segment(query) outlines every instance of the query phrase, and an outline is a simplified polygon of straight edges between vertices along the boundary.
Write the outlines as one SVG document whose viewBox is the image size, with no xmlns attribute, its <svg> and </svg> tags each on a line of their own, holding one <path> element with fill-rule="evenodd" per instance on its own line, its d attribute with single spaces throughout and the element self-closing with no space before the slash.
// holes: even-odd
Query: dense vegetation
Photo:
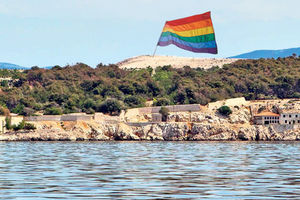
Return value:
<svg viewBox="0 0 300 200">
<path fill-rule="evenodd" d="M 49 70 L 36 67 L 22 72 L 2 70 L 0 76 L 5 77 L 11 76 L 15 80 L 12 88 L 5 84 L 1 85 L 0 103 L 12 112 L 26 115 L 30 115 L 38 111 L 53 114 L 80 112 L 92 113 L 96 111 L 113 114 L 119 113 L 120 109 L 144 106 L 147 100 L 153 100 L 155 105 L 182 104 L 206 104 L 210 102 L 228 98 L 244 96 L 248 99 L 294 98 L 300 98 L 300 57 L 293 56 L 291 57 L 274 59 L 242 60 L 226 65 L 222 68 L 214 67 L 208 70 L 204 70 L 200 68 L 194 69 L 187 66 L 180 69 L 175 69 L 170 66 L 157 67 L 154 74 L 152 68 L 142 69 L 123 70 L 114 65 L 105 65 L 99 64 L 95 69 L 81 63 L 72 66 L 61 67 L 57 66 Z"/>
<path fill-rule="evenodd" d="M 225 105 L 223 107 L 222 105 L 219 109 L 218 107 L 218 111 L 221 115 L 228 116 L 231 114 L 232 114 L 232 110 L 230 109 L 231 108 Z"/>
</svg>

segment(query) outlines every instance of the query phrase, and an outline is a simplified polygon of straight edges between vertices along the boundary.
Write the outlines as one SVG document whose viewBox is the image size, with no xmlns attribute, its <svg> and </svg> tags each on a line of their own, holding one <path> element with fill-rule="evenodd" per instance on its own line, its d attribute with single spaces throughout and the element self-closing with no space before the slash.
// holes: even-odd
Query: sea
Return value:
<svg viewBox="0 0 300 200">
<path fill-rule="evenodd" d="M 252 200 L 267 199 L 273 200 L 300 199 L 300 142 L 295 142 L 0 142 L 0 199 L 36 200 L 43 199 L 118 199 L 122 200 L 135 199 L 207 199 L 211 200 L 230 199 L 247 199 Z"/>
</svg>

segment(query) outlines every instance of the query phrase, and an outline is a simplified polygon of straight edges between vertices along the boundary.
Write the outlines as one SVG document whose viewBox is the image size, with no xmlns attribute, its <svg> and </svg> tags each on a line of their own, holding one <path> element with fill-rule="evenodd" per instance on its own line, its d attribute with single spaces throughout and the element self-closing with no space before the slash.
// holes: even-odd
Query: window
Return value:
<svg viewBox="0 0 300 200">
<path fill-rule="evenodd" d="M 286 116 L 287 115 L 283 115 L 284 119 Z"/>
<path fill-rule="evenodd" d="M 286 125 L 287 124 L 287 120 L 285 120 Z"/>
<path fill-rule="evenodd" d="M 289 115 L 289 118 L 291 118 L 291 115 Z"/>
</svg>

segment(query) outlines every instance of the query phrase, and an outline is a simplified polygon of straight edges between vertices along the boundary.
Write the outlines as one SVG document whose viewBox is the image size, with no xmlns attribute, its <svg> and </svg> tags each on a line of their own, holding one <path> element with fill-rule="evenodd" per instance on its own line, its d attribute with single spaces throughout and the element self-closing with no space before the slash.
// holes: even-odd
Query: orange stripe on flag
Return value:
<svg viewBox="0 0 300 200">
<path fill-rule="evenodd" d="M 213 26 L 212 23 L 211 19 L 207 19 L 205 20 L 196 22 L 180 25 L 175 26 L 167 24 L 169 23 L 167 22 L 165 26 L 166 27 L 175 31 L 186 31 L 196 29 L 212 26 Z"/>
</svg>

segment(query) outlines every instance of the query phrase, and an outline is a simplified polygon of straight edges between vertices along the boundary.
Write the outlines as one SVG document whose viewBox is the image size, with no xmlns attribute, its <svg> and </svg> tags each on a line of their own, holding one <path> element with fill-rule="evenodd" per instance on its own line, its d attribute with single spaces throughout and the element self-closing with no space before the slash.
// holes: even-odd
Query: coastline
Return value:
<svg viewBox="0 0 300 200">
<path fill-rule="evenodd" d="M 217 124 L 188 123 L 184 122 L 180 123 L 157 123 L 136 125 L 134 126 L 123 123 L 115 124 L 97 124 L 97 123 L 78 121 L 80 122 L 65 123 L 65 128 L 63 129 L 58 128 L 60 123 L 52 122 L 43 123 L 43 129 L 38 129 L 34 131 L 26 131 L 10 132 L 0 135 L 0 141 L 296 141 L 300 140 L 300 130 L 290 130 L 282 132 L 278 132 L 275 126 L 270 126 L 254 125 L 250 127 L 243 125 L 238 126 L 234 124 L 221 125 Z"/>
<path fill-rule="evenodd" d="M 278 123 L 273 123 L 261 125 L 254 123 L 254 116 L 258 109 L 266 105 L 279 107 L 283 104 L 287 104 L 290 100 L 251 101 L 247 101 L 243 98 L 235 98 L 216 102 L 203 106 L 197 104 L 173 106 L 168 106 L 169 112 L 167 118 L 167 122 L 162 122 L 161 114 L 159 114 L 160 107 L 149 107 L 129 109 L 121 112 L 120 116 L 111 116 L 100 113 L 95 113 L 94 115 L 78 114 L 49 116 L 49 115 L 30 117 L 24 118 L 25 122 L 30 124 L 37 129 L 29 131 L 10 131 L 0 134 L 0 141 L 296 141 L 300 140 L 300 128 L 298 124 Z M 224 105 L 228 106 L 232 112 L 229 116 L 224 116 L 218 112 L 218 108 Z M 288 105 L 297 107 L 299 103 L 293 102 Z"/>
</svg>

